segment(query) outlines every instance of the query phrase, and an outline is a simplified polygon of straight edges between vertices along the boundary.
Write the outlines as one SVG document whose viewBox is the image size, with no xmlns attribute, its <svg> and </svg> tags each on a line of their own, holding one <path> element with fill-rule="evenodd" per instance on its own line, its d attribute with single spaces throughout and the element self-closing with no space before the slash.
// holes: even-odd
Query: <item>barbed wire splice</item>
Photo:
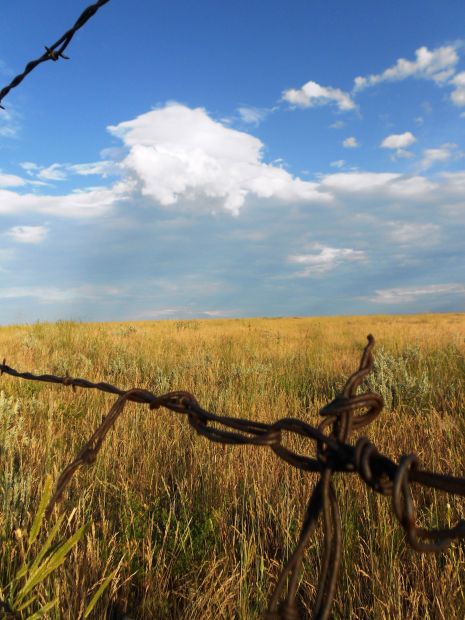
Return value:
<svg viewBox="0 0 465 620">
<path fill-rule="evenodd" d="M 22 73 L 18 75 L 6 86 L 0 92 L 0 108 L 5 109 L 1 102 L 11 90 L 19 85 L 29 73 L 35 69 L 40 64 L 49 60 L 56 62 L 60 59 L 70 60 L 69 56 L 63 55 L 74 35 L 98 10 L 101 7 L 111 0 L 99 0 L 95 3 L 87 7 L 81 14 L 73 26 L 52 45 L 50 47 L 44 46 L 46 51 L 38 58 L 29 62 Z"/>
<path fill-rule="evenodd" d="M 267 446 L 281 459 L 290 465 L 303 471 L 318 473 L 320 477 L 309 498 L 297 544 L 281 573 L 264 616 L 268 620 L 298 620 L 300 616 L 298 601 L 298 586 L 306 548 L 321 515 L 323 519 L 323 551 L 318 585 L 313 607 L 313 620 L 327 620 L 330 614 L 335 594 L 342 549 L 342 527 L 337 495 L 331 478 L 336 473 L 355 473 L 373 490 L 383 495 L 392 497 L 393 512 L 406 534 L 407 542 L 418 552 L 433 552 L 444 551 L 453 539 L 465 539 L 465 521 L 461 520 L 453 527 L 429 530 L 417 527 L 411 484 L 415 483 L 449 493 L 465 496 L 465 478 L 419 470 L 416 455 L 403 455 L 398 464 L 380 453 L 367 437 L 360 437 L 354 446 L 348 443 L 352 431 L 361 429 L 375 420 L 383 409 L 383 400 L 379 395 L 370 392 L 356 394 L 363 379 L 373 368 L 374 337 L 369 335 L 358 370 L 349 377 L 341 394 L 319 411 L 323 419 L 316 428 L 297 418 L 282 418 L 271 424 L 242 418 L 236 418 L 205 411 L 191 392 L 175 391 L 157 396 L 146 389 L 134 388 L 126 391 L 104 382 L 96 383 L 83 379 L 17 371 L 6 364 L 6 359 L 0 366 L 0 375 L 6 374 L 14 377 L 88 389 L 93 389 L 117 395 L 117 400 L 89 439 L 60 475 L 46 511 L 48 518 L 61 499 L 67 486 L 78 469 L 82 466 L 94 463 L 108 433 L 113 427 L 128 401 L 148 405 L 151 411 L 164 408 L 187 417 L 190 426 L 199 434 L 214 442 L 233 445 Z M 316 442 L 316 458 L 297 453 L 282 444 L 284 431 Z"/>
</svg>

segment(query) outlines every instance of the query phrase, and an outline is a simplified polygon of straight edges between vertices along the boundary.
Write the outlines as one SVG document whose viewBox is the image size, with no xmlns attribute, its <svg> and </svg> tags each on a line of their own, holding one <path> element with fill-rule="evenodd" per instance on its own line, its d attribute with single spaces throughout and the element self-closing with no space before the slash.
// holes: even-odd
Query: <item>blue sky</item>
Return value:
<svg viewBox="0 0 465 620">
<path fill-rule="evenodd" d="M 464 231 L 465 213 L 465 5 L 458 1 L 367 2 L 317 1 L 160 2 L 111 0 L 76 34 L 66 52 L 72 60 L 42 64 L 2 101 L 6 110 L 0 113 L 0 324 L 62 319 L 91 321 L 205 317 L 283 316 L 464 311 L 465 306 Z M 2 4 L 0 27 L 0 89 L 73 24 L 87 2 L 48 0 L 42 3 L 10 0 Z"/>
</svg>

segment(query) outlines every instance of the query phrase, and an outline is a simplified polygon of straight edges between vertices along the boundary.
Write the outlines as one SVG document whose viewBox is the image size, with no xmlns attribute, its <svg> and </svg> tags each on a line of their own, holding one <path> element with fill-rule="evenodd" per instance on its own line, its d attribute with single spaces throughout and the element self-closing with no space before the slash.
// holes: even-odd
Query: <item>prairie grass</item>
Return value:
<svg viewBox="0 0 465 620">
<path fill-rule="evenodd" d="M 117 607 L 136 619 L 260 619 L 284 561 L 294 546 L 305 506 L 316 477 L 290 468 L 266 448 L 222 447 L 194 434 L 182 416 L 129 403 L 92 467 L 80 470 L 69 486 L 60 508 L 67 516 L 63 539 L 87 523 L 85 534 L 65 563 L 38 588 L 40 604 L 58 598 L 59 604 L 47 618 L 78 620 L 101 583 L 116 568 L 117 573 L 93 612 L 96 619 L 107 618 Z M 465 314 L 144 322 L 128 324 L 39 323 L 0 328 L 0 353 L 14 369 L 65 375 L 112 383 L 122 388 L 141 387 L 157 393 L 178 389 L 190 390 L 207 410 L 269 422 L 290 415 L 317 425 L 319 408 L 332 399 L 358 365 L 368 332 L 376 336 L 375 370 L 363 386 L 382 394 L 387 406 L 372 426 L 363 430 L 381 451 L 397 460 L 401 454 L 416 452 L 423 468 L 462 476 L 465 471 Z M 441 555 L 417 554 L 406 545 L 403 532 L 393 516 L 389 499 L 370 492 L 355 476 L 335 477 L 343 521 L 343 554 L 333 618 L 465 618 L 465 557 L 463 543 L 456 542 Z M 47 473 L 57 478 L 111 407 L 114 397 L 101 393 L 21 380 L 2 375 L 0 385 L 0 589 L 8 583 L 21 565 L 21 546 L 15 531 L 29 531 Z M 456 522 L 465 512 L 464 499 L 414 487 L 420 524 L 429 527 Z M 319 566 L 320 538 L 316 535 L 309 546 L 301 586 L 301 608 L 310 610 Z M 314 455 L 314 445 L 289 437 L 287 445 Z"/>
</svg>

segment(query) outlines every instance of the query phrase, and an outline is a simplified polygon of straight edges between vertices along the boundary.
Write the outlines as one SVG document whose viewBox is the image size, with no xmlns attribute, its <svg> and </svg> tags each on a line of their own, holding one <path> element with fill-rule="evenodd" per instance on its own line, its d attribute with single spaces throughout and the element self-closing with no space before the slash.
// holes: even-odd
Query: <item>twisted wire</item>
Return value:
<svg viewBox="0 0 465 620">
<path fill-rule="evenodd" d="M 37 67 L 41 63 L 51 60 L 55 62 L 59 59 L 69 60 L 69 57 L 63 54 L 71 41 L 74 35 L 98 10 L 102 6 L 111 0 L 99 0 L 93 4 L 87 7 L 81 14 L 73 26 L 52 45 L 48 47 L 45 45 L 45 52 L 38 58 L 29 62 L 22 73 L 16 76 L 9 84 L 0 90 L 0 108 L 5 109 L 1 103 L 4 98 L 10 91 L 21 83 L 27 75 Z"/>
<path fill-rule="evenodd" d="M 416 526 L 416 515 L 411 488 L 412 482 L 465 497 L 465 479 L 418 469 L 418 458 L 414 454 L 402 456 L 398 464 L 380 453 L 366 437 L 360 437 L 354 446 L 348 443 L 352 431 L 360 429 L 374 421 L 382 410 L 383 400 L 379 395 L 369 392 L 357 395 L 357 390 L 364 378 L 373 368 L 374 337 L 368 334 L 368 343 L 364 349 L 358 370 L 349 377 L 341 394 L 319 411 L 323 419 L 316 428 L 297 418 L 282 418 L 270 424 L 242 418 L 235 418 L 210 412 L 201 407 L 194 395 L 185 391 L 173 391 L 158 396 L 147 390 L 137 388 L 123 390 L 104 382 L 95 383 L 84 379 L 16 371 L 5 363 L 0 364 L 0 375 L 7 374 L 14 377 L 69 386 L 75 391 L 77 387 L 97 390 L 117 395 L 117 399 L 101 423 L 75 457 L 60 474 L 46 511 L 49 518 L 75 473 L 80 467 L 94 463 L 108 433 L 113 427 L 128 401 L 148 405 L 150 410 L 163 408 L 186 416 L 191 427 L 199 434 L 214 442 L 233 445 L 267 446 L 280 458 L 290 465 L 304 471 L 319 473 L 320 477 L 309 498 L 297 544 L 280 575 L 264 617 L 268 620 L 298 620 L 301 614 L 297 601 L 299 579 L 308 542 L 322 514 L 324 542 L 319 580 L 312 614 L 313 620 L 326 620 L 330 614 L 335 593 L 342 549 L 342 527 L 337 495 L 332 480 L 334 473 L 357 473 L 370 489 L 392 498 L 393 512 L 406 534 L 407 543 L 418 552 L 433 552 L 444 551 L 454 538 L 465 539 L 465 521 L 461 520 L 453 527 L 427 530 Z M 295 452 L 282 444 L 283 431 L 313 440 L 316 444 L 316 458 Z"/>
</svg>

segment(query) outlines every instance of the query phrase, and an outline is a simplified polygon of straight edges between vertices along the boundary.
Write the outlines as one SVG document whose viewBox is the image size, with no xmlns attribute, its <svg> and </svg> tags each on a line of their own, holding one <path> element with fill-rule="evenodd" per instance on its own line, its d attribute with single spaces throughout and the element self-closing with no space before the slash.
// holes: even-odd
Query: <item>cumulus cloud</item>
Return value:
<svg viewBox="0 0 465 620">
<path fill-rule="evenodd" d="M 451 82 L 455 87 L 451 95 L 451 99 L 453 103 L 457 106 L 461 107 L 465 106 L 465 71 L 457 74 L 451 79 Z"/>
<path fill-rule="evenodd" d="M 394 149 L 403 149 L 411 145 L 416 142 L 415 136 L 409 131 L 399 134 L 392 134 L 386 137 L 382 142 L 380 146 L 383 148 Z"/>
<path fill-rule="evenodd" d="M 451 295 L 456 295 L 465 296 L 465 286 L 462 284 L 450 283 L 452 284 L 438 284 L 426 285 L 415 287 L 405 287 L 382 289 L 376 290 L 374 296 L 369 299 L 374 303 L 393 304 L 400 304 L 414 302 L 423 297 L 440 297 Z"/>
<path fill-rule="evenodd" d="M 406 148 L 416 142 L 415 136 L 409 131 L 399 134 L 392 134 L 388 136 L 381 142 L 380 147 L 392 150 L 395 150 L 392 159 L 401 158 L 410 158 L 414 156 L 412 152 L 406 150 Z"/>
<path fill-rule="evenodd" d="M 455 67 L 459 59 L 455 46 L 449 45 L 430 50 L 425 46 L 421 47 L 415 51 L 415 60 L 407 60 L 403 58 L 398 59 L 395 64 L 379 74 L 373 74 L 366 77 L 356 77 L 354 83 L 354 91 L 359 91 L 382 82 L 389 81 L 400 81 L 412 77 L 432 80 L 438 84 L 444 84 L 451 78 L 455 71 Z"/>
<path fill-rule="evenodd" d="M 345 139 L 342 144 L 344 148 L 357 148 L 359 145 L 356 138 L 354 137 L 349 137 Z"/>
<path fill-rule="evenodd" d="M 344 262 L 349 261 L 360 261 L 366 259 L 365 252 L 348 248 L 337 248 L 314 243 L 314 249 L 319 251 L 315 253 L 307 254 L 292 255 L 288 257 L 288 262 L 305 267 L 296 273 L 296 277 L 308 277 L 314 275 L 320 275 L 328 272 L 334 269 Z"/>
<path fill-rule="evenodd" d="M 342 111 L 346 111 L 355 109 L 356 105 L 349 94 L 339 89 L 335 88 L 322 86 L 313 81 L 308 81 L 299 89 L 291 89 L 285 90 L 282 94 L 282 99 L 295 106 L 306 108 L 329 104 L 334 104 Z"/>
<path fill-rule="evenodd" d="M 261 198 L 271 198 L 291 202 L 328 202 L 332 197 L 318 191 L 317 184 L 294 177 L 282 168 L 262 162 L 263 143 L 257 138 L 247 133 L 232 129 L 212 119 L 203 108 L 193 109 L 174 103 L 141 115 L 132 120 L 109 127 L 109 131 L 123 141 L 129 151 L 120 166 L 138 181 L 142 194 L 163 206 L 173 205 L 183 200 L 199 209 L 202 202 L 215 201 L 226 210 L 237 215 L 249 195 Z"/>
<path fill-rule="evenodd" d="M 48 232 L 48 228 L 44 226 L 22 226 L 18 225 L 13 227 L 9 230 L 7 234 L 14 240 L 21 243 L 32 244 L 36 244 L 42 242 L 45 238 Z"/>
</svg>

